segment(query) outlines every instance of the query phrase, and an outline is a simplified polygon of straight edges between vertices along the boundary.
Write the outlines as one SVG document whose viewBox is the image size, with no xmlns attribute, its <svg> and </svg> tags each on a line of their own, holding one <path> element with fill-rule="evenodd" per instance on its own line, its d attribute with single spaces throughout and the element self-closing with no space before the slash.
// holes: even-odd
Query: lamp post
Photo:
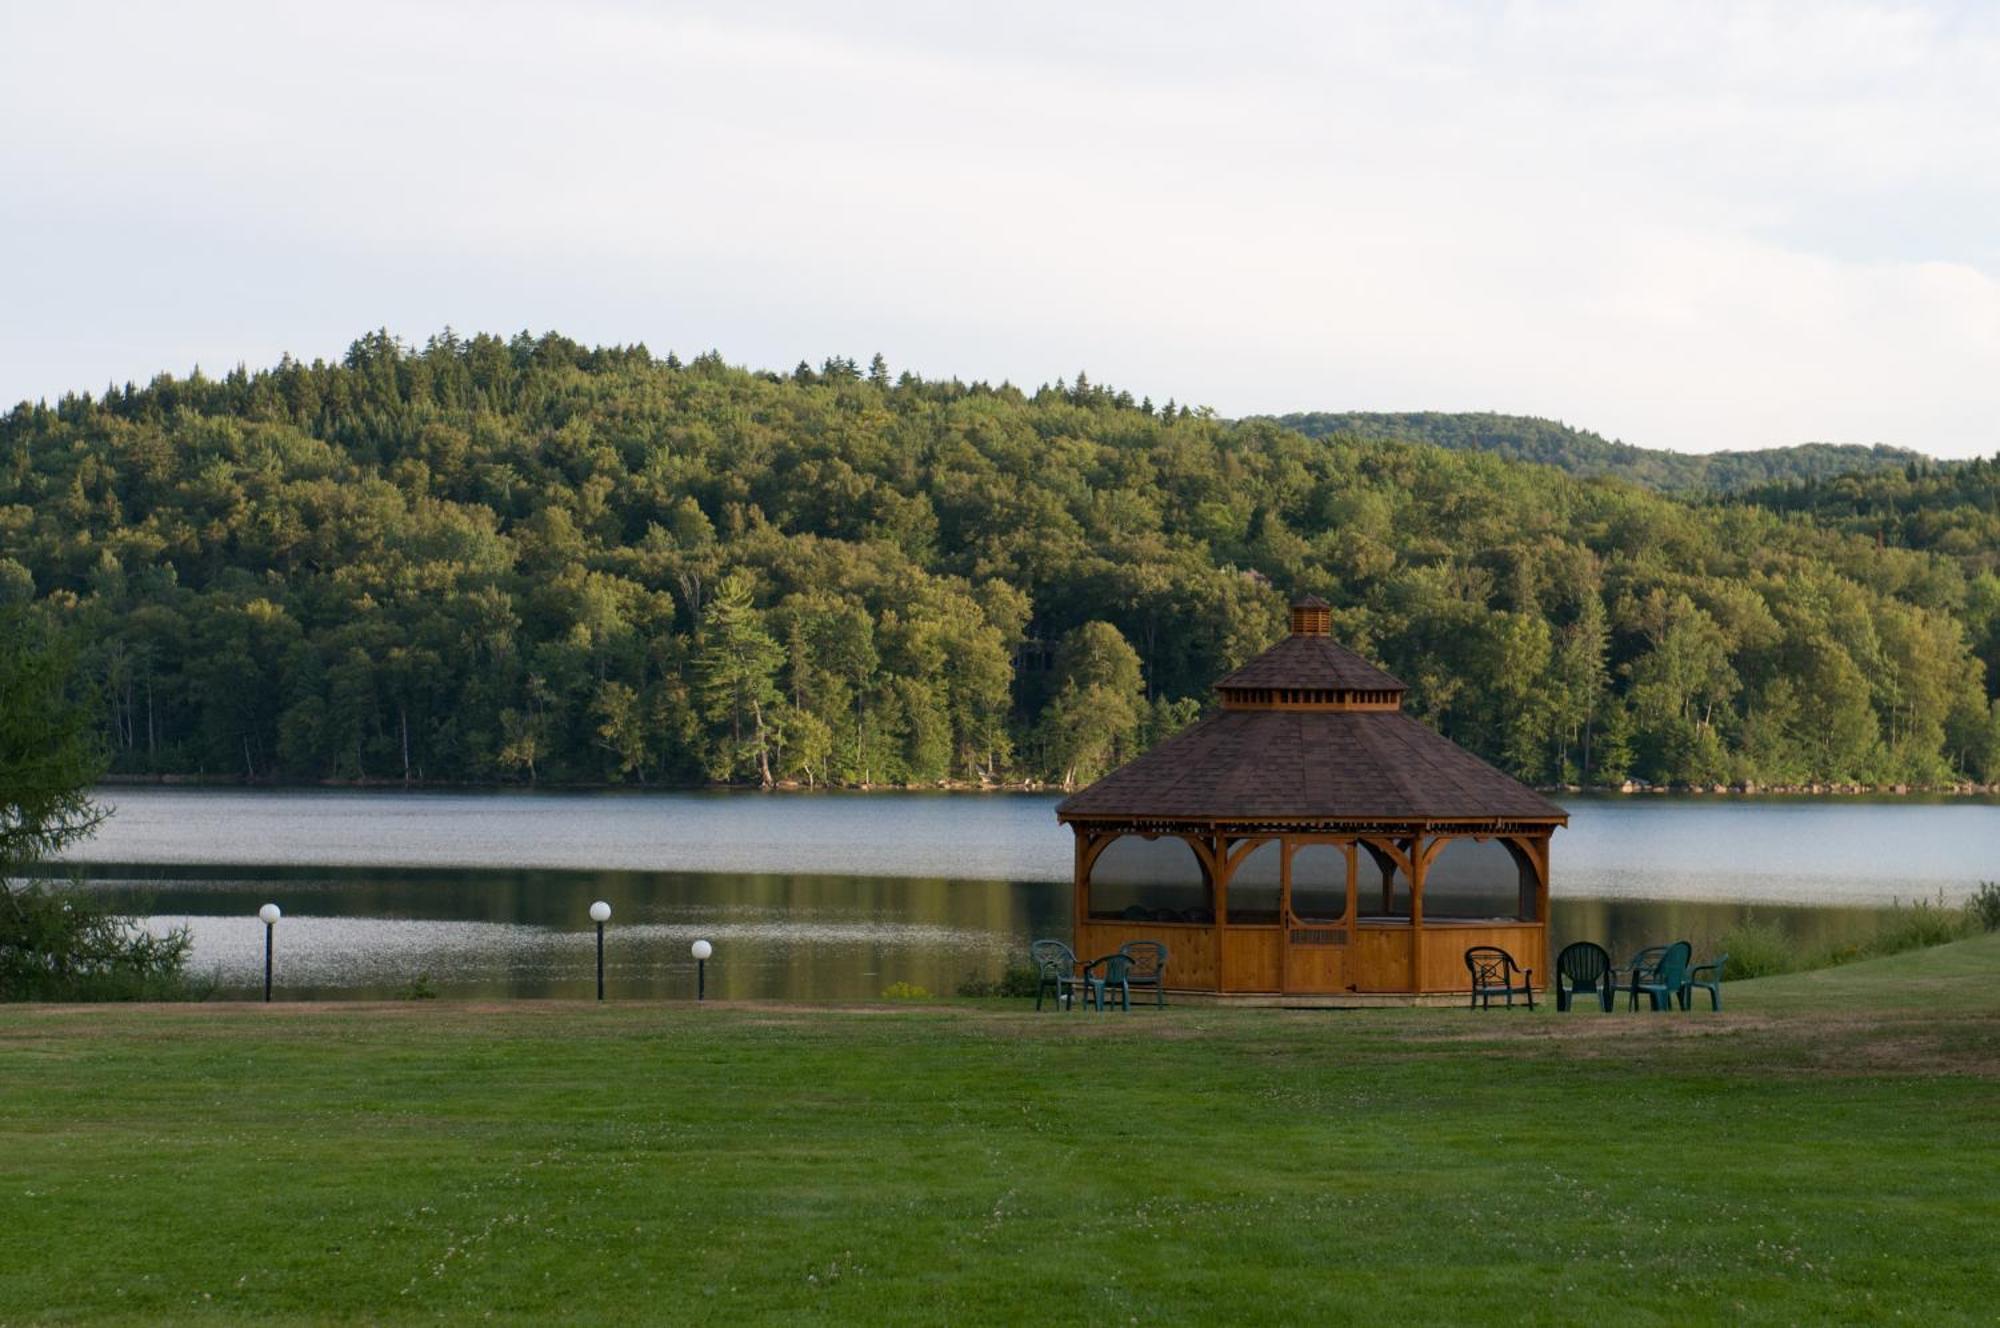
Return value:
<svg viewBox="0 0 2000 1328">
<path fill-rule="evenodd" d="M 273 988 L 273 945 L 275 925 L 282 915 L 281 910 L 275 903 L 266 903 L 260 907 L 257 915 L 266 927 L 266 939 L 264 959 L 264 981 L 263 998 L 265 1003 L 271 1003 Z"/>
<path fill-rule="evenodd" d="M 691 945 L 691 954 L 697 961 L 697 1002 L 705 1000 L 705 962 L 713 954 L 713 947 L 707 939 L 698 939 Z"/>
<path fill-rule="evenodd" d="M 605 998 L 604 953 L 604 934 L 605 924 L 611 916 L 611 907 L 607 902 L 601 900 L 591 903 L 589 915 L 596 925 L 596 964 L 597 998 L 601 1003 Z"/>
</svg>

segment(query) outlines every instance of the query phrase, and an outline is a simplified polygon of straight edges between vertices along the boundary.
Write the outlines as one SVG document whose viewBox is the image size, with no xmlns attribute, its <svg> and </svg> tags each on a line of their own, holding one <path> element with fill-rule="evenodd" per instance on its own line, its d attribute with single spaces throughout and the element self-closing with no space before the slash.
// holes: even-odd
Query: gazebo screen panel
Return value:
<svg viewBox="0 0 2000 1328">
<path fill-rule="evenodd" d="M 1228 878 L 1227 901 L 1228 921 L 1231 926 L 1277 926 L 1280 921 L 1282 842 L 1272 837 L 1247 848 L 1247 855 L 1238 861 Z"/>
<path fill-rule="evenodd" d="M 1129 833 L 1116 838 L 1098 854 L 1090 870 L 1089 906 L 1092 919 L 1206 924 L 1214 921 L 1213 891 L 1208 875 L 1189 841 L 1169 834 L 1150 839 Z"/>
<path fill-rule="evenodd" d="M 1412 884 L 1408 873 L 1393 851 L 1395 845 L 1388 841 L 1365 839 L 1360 842 L 1358 869 L 1357 904 L 1358 919 L 1364 921 L 1408 924 L 1412 918 L 1413 903 Z"/>
<path fill-rule="evenodd" d="M 1536 878 L 1532 865 L 1515 845 L 1501 839 L 1452 838 L 1445 842 L 1426 870 L 1423 894 L 1425 921 L 1471 919 L 1534 921 Z"/>
</svg>

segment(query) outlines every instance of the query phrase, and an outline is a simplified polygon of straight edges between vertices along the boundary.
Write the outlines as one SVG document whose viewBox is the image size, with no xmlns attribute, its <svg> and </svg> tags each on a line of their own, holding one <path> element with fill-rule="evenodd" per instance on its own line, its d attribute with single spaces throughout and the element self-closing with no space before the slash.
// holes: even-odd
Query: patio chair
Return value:
<svg viewBox="0 0 2000 1328">
<path fill-rule="evenodd" d="M 1687 987 L 1692 947 L 1688 941 L 1679 941 L 1663 948 L 1657 964 L 1649 968 L 1638 968 L 1636 959 L 1630 985 L 1630 1008 L 1636 1009 L 1639 995 L 1646 995 L 1653 1011 L 1670 1010 L 1678 1003 L 1683 1010 L 1688 1007 Z"/>
<path fill-rule="evenodd" d="M 1156 1008 L 1164 1008 L 1163 979 L 1168 960 L 1168 948 L 1164 943 L 1150 940 L 1126 942 L 1119 950 L 1133 962 L 1125 980 L 1130 988 L 1150 988 L 1155 992 Z"/>
<path fill-rule="evenodd" d="M 1558 1012 L 1568 1011 L 1578 994 L 1596 995 L 1604 1013 L 1614 1009 L 1615 974 L 1609 953 L 1601 946 L 1585 941 L 1569 944 L 1559 953 L 1555 965 L 1555 993 Z"/>
<path fill-rule="evenodd" d="M 1086 994 L 1096 1009 L 1101 1011 L 1105 1008 L 1107 999 L 1115 993 L 1121 1010 L 1130 1012 L 1130 976 L 1133 964 L 1131 957 L 1120 951 L 1095 959 L 1084 966 L 1082 980 L 1085 985 Z"/>
<path fill-rule="evenodd" d="M 1693 989 L 1706 990 L 1711 998 L 1711 1010 L 1720 1012 L 1721 1004 L 1721 989 L 1724 973 L 1729 957 L 1726 952 L 1711 961 L 1693 966 L 1683 987 L 1681 998 L 1684 1010 L 1690 1007 Z M 1707 971 L 1711 976 L 1704 980 L 1700 975 Z"/>
<path fill-rule="evenodd" d="M 1635 953 L 1624 968 L 1617 971 L 1625 975 L 1618 983 L 1621 990 L 1627 990 L 1631 983 L 1654 974 L 1669 947 L 1665 945 L 1645 947 Z M 1629 1008 L 1636 1009 L 1636 995 L 1631 998 Z"/>
<path fill-rule="evenodd" d="M 1526 995 L 1529 1010 L 1534 1009 L 1532 971 L 1520 968 L 1509 953 L 1497 947 L 1475 946 L 1464 951 L 1464 961 L 1471 977 L 1471 1008 L 1489 1008 L 1493 996 L 1504 996 L 1507 1006 L 1512 1008 L 1514 995 Z"/>
<path fill-rule="evenodd" d="M 1031 958 L 1038 975 L 1035 1010 L 1041 1011 L 1044 992 L 1053 994 L 1057 1010 L 1073 1008 L 1076 990 L 1087 985 L 1078 970 L 1078 961 L 1072 949 L 1065 943 L 1048 938 L 1031 943 Z"/>
</svg>

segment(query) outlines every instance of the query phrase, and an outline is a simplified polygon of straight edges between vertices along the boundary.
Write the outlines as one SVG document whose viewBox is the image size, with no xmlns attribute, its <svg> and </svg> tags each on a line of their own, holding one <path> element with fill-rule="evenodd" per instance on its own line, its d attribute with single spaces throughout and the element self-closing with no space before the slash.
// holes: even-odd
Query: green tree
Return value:
<svg viewBox="0 0 2000 1328">
<path fill-rule="evenodd" d="M 106 815 L 89 797 L 89 788 L 105 767 L 105 755 L 93 713 L 76 686 L 74 650 L 20 604 L 0 604 L 0 999 L 165 998 L 183 994 L 182 972 L 192 939 L 185 928 L 160 937 L 91 896 L 25 877 L 27 870 L 92 833 Z"/>
<path fill-rule="evenodd" d="M 706 717 L 717 729 L 710 770 L 715 777 L 727 779 L 753 771 L 762 787 L 769 788 L 775 783 L 771 765 L 773 738 L 767 713 L 780 699 L 776 681 L 785 651 L 766 629 L 760 612 L 754 607 L 749 580 L 740 573 L 731 573 L 719 583 L 703 615 L 699 650 L 699 685 Z"/>
<path fill-rule="evenodd" d="M 1114 626 L 1104 622 L 1089 622 L 1064 636 L 1056 659 L 1057 693 L 1044 714 L 1042 739 L 1048 776 L 1066 789 L 1091 782 L 1135 751 L 1144 700 L 1139 657 Z"/>
<path fill-rule="evenodd" d="M 106 815 L 91 799 L 88 790 L 104 769 L 105 759 L 94 716 L 73 692 L 74 650 L 19 604 L 0 605 L 0 882 L 10 881 L 28 867 L 89 836 Z"/>
</svg>

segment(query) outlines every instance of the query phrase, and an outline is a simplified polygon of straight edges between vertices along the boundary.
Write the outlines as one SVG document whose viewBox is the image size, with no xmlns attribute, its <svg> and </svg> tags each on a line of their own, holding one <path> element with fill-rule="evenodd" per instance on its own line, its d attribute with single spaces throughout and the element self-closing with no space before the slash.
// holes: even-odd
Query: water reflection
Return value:
<svg viewBox="0 0 2000 1328">
<path fill-rule="evenodd" d="M 948 995 L 968 976 L 995 978 L 1039 936 L 1069 937 L 1069 891 L 1066 885 L 936 878 L 865 878 L 827 875 L 456 869 L 155 867 L 106 864 L 83 869 L 97 887 L 150 913 L 157 928 L 187 924 L 195 936 L 194 972 L 217 981 L 222 995 L 251 996 L 261 982 L 263 930 L 254 910 L 269 899 L 286 909 L 277 933 L 278 987 L 288 998 L 397 997 L 418 981 L 450 998 L 588 997 L 593 993 L 594 936 L 586 915 L 590 901 L 603 897 L 615 910 L 607 934 L 607 979 L 614 998 L 691 998 L 693 990 L 692 940 L 705 936 L 717 945 L 708 973 L 710 994 L 724 999 L 867 1000 L 899 980 Z M 1641 946 L 1685 937 L 1706 955 L 1729 928 L 1748 916 L 1776 924 L 1816 948 L 1862 941 L 1881 925 L 1883 909 L 1723 902 L 1558 898 L 1552 901 L 1552 944 L 1597 940 L 1621 960 Z"/>
<path fill-rule="evenodd" d="M 151 914 L 156 929 L 186 924 L 194 934 L 193 971 L 232 992 L 261 984 L 262 927 L 253 914 L 269 898 L 285 908 L 277 939 L 279 986 L 291 996 L 396 996 L 421 977 L 442 995 L 589 997 L 594 987 L 594 937 L 586 910 L 599 897 L 614 907 L 607 933 L 607 982 L 615 995 L 650 998 L 691 996 L 694 966 L 687 947 L 700 936 L 717 945 L 708 970 L 709 993 L 718 997 L 814 1000 L 869 999 L 899 980 L 947 995 L 969 976 L 997 977 L 1034 936 L 1068 934 L 1068 888 L 1036 883 L 769 874 L 360 869 L 231 869 L 103 864 L 80 869 L 95 886 Z"/>
</svg>

